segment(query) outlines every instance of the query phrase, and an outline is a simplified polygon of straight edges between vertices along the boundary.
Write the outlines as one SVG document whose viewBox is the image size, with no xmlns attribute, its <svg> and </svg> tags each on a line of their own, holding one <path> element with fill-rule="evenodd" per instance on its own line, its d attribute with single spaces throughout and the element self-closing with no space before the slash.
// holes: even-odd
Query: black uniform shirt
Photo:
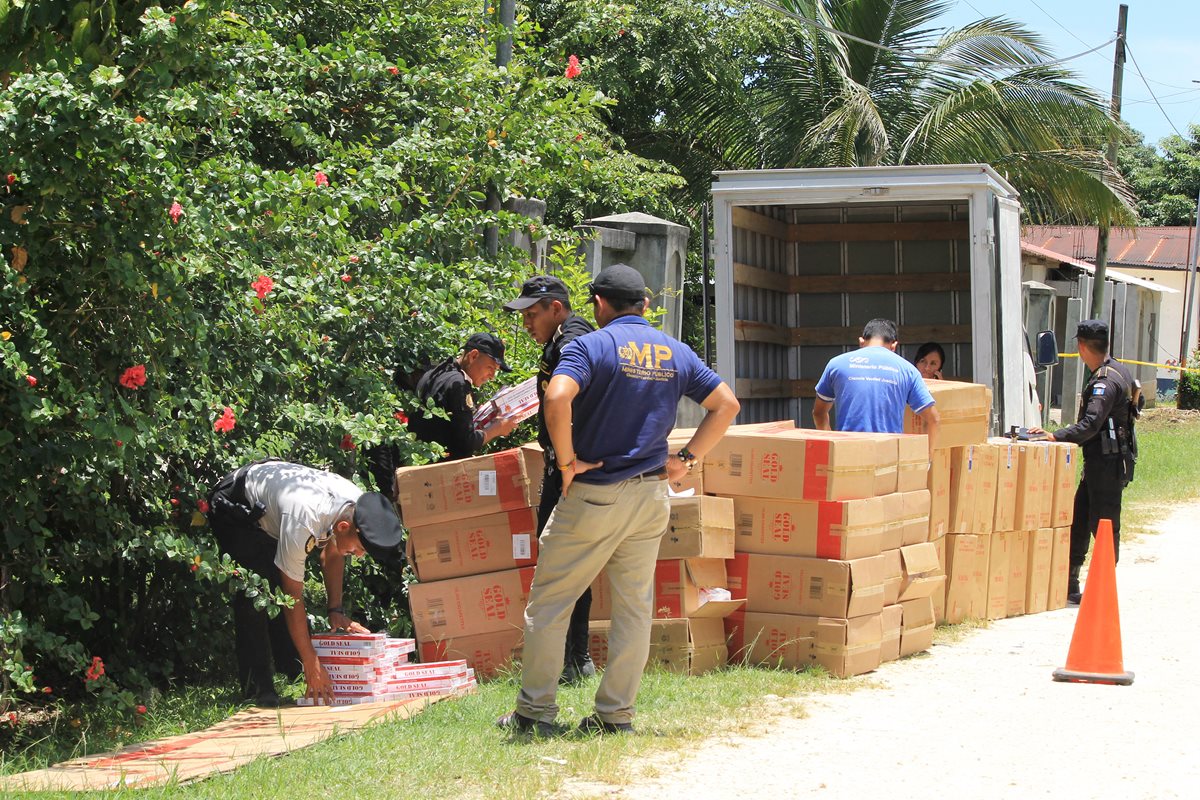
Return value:
<svg viewBox="0 0 1200 800">
<path fill-rule="evenodd" d="M 422 408 L 415 409 L 408 424 L 409 429 L 419 440 L 441 444 L 447 451 L 446 461 L 467 458 L 479 453 L 484 444 L 484 433 L 475 430 L 473 423 L 475 408 L 472 384 L 454 356 L 431 368 L 417 384 L 417 395 L 423 405 L 430 399 L 448 414 L 449 419 L 427 416 Z"/>
<path fill-rule="evenodd" d="M 538 441 L 547 455 L 547 462 L 553 460 L 552 443 L 546 426 L 543 406 L 545 393 L 554 370 L 558 363 L 563 349 L 568 343 L 578 337 L 594 331 L 593 326 L 581 317 L 571 314 L 559 327 L 550 341 L 545 344 L 539 364 L 537 391 L 539 401 L 538 426 Z"/>
<path fill-rule="evenodd" d="M 1081 444 L 1085 458 L 1101 456 L 1100 436 L 1107 435 L 1108 421 L 1112 417 L 1114 429 L 1129 430 L 1129 404 L 1133 382 L 1125 367 L 1110 356 L 1103 361 L 1084 388 L 1081 398 L 1078 422 L 1055 432 L 1054 437 L 1056 441 Z"/>
</svg>

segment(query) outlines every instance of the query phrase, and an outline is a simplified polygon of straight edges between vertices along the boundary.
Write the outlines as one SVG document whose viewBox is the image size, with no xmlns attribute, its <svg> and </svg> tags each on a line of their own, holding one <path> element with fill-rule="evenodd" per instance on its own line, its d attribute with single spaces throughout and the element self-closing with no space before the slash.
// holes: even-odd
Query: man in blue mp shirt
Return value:
<svg viewBox="0 0 1200 800">
<path fill-rule="evenodd" d="M 522 683 L 515 710 L 497 720 L 499 728 L 544 736 L 558 733 L 556 694 L 564 660 L 564 644 L 570 612 L 583 591 L 604 568 L 611 584 L 613 606 L 607 665 L 595 697 L 595 713 L 579 722 L 579 731 L 595 733 L 627 733 L 633 730 L 634 703 L 648 656 L 654 594 L 654 574 L 660 540 L 668 525 L 667 480 L 679 480 L 721 439 L 740 407 L 730 388 L 685 345 L 650 326 L 643 316 L 647 306 L 645 281 L 634 268 L 619 263 L 601 270 L 589 288 L 598 331 L 581 336 L 565 346 L 544 396 L 545 421 L 562 476 L 562 494 L 540 538 L 540 552 L 525 614 Z M 674 426 L 679 398 L 687 395 L 708 412 L 686 447 L 668 455 L 667 436 Z"/>
<path fill-rule="evenodd" d="M 859 340 L 860 349 L 830 359 L 816 387 L 813 421 L 817 429 L 830 430 L 830 410 L 836 402 L 838 431 L 903 433 L 905 405 L 910 406 L 918 418 L 918 430 L 928 435 L 930 451 L 934 450 L 939 424 L 939 417 L 933 398 L 916 368 L 895 352 L 898 344 L 895 322 L 884 319 L 874 319 L 867 323 Z"/>
</svg>

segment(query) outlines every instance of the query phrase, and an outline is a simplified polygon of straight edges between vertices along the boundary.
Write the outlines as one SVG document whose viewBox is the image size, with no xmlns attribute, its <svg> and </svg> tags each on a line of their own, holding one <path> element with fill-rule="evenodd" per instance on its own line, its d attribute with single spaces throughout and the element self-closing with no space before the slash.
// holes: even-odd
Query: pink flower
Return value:
<svg viewBox="0 0 1200 800">
<path fill-rule="evenodd" d="M 572 80 L 578 77 L 582 71 L 578 58 L 574 55 L 570 55 L 568 59 L 568 64 L 565 72 L 565 76 L 568 80 Z"/>
<path fill-rule="evenodd" d="M 25 378 L 26 381 L 30 387 L 36 387 L 38 384 L 38 379 L 31 375 L 26 375 Z"/>
<path fill-rule="evenodd" d="M 327 186 L 329 182 L 326 174 L 322 171 L 318 170 L 315 174 L 314 178 L 316 186 L 320 187 L 323 186 Z"/>
<path fill-rule="evenodd" d="M 343 274 L 340 278 L 342 282 L 349 284 L 348 283 L 352 282 L 353 278 L 350 274 Z"/>
<path fill-rule="evenodd" d="M 225 406 L 222 415 L 214 423 L 214 430 L 224 433 L 228 433 L 234 429 L 236 420 L 232 407 Z"/>
<path fill-rule="evenodd" d="M 263 300 L 273 289 L 275 284 L 272 278 L 264 274 L 260 274 L 256 280 L 250 285 L 254 289 L 259 300 Z"/>
<path fill-rule="evenodd" d="M 201 514 L 206 514 L 210 511 L 210 506 L 208 502 L 204 499 L 199 499 L 197 502 L 197 507 Z"/>
<path fill-rule="evenodd" d="M 184 213 L 183 208 L 179 202 L 175 201 L 172 204 L 168 212 L 173 224 L 177 224 Z"/>
<path fill-rule="evenodd" d="M 342 438 L 339 446 L 343 450 L 349 451 L 350 450 L 354 450 L 356 446 L 350 434 L 345 434 Z"/>
<path fill-rule="evenodd" d="M 399 68 L 395 66 L 390 66 L 386 69 L 390 74 L 394 76 L 399 74 Z"/>
<path fill-rule="evenodd" d="M 146 371 L 144 365 L 136 365 L 126 369 L 122 374 L 119 380 L 120 385 L 126 388 L 135 390 L 146 384 Z"/>
</svg>

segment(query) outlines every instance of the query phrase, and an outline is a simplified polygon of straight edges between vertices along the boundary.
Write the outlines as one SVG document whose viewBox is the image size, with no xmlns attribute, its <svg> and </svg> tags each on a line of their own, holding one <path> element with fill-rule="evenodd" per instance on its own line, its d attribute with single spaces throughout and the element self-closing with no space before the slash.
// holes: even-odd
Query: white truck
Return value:
<svg viewBox="0 0 1200 800">
<path fill-rule="evenodd" d="M 742 402 L 741 422 L 791 418 L 809 427 L 815 384 L 829 358 L 856 347 L 864 323 L 877 316 L 892 319 L 898 324 L 901 354 L 909 358 L 924 341 L 938 341 L 946 351 L 945 377 L 986 384 L 993 389 L 993 433 L 1040 423 L 1022 304 L 1019 202 L 1014 187 L 987 165 L 963 165 L 771 170 L 718 172 L 712 186 L 716 308 L 716 368 Z"/>
</svg>

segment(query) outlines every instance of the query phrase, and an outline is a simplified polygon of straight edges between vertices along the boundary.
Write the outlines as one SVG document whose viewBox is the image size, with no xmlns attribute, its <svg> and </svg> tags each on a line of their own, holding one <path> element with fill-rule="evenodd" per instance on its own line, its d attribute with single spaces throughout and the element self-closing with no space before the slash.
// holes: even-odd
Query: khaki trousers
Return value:
<svg viewBox="0 0 1200 800">
<path fill-rule="evenodd" d="M 583 590 L 589 587 L 602 569 L 607 568 L 612 600 L 612 619 L 607 664 L 595 698 L 595 712 L 605 722 L 629 722 L 633 716 L 636 696 L 648 657 L 654 597 L 654 578 L 659 542 L 670 520 L 666 480 L 633 478 L 610 486 L 573 482 L 566 498 L 560 499 L 539 540 L 539 556 L 525 614 L 522 685 L 515 708 L 524 717 L 552 723 L 558 714 L 556 695 L 563 664 L 566 630 L 572 609 Z"/>
</svg>

